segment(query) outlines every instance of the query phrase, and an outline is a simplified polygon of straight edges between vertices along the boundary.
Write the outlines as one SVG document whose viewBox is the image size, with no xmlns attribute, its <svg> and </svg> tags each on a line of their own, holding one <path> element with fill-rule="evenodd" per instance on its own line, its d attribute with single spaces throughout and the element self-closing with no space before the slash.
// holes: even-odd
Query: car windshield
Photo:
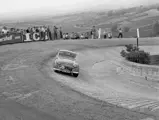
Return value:
<svg viewBox="0 0 159 120">
<path fill-rule="evenodd" d="M 71 59 L 75 59 L 76 58 L 76 54 L 71 52 L 65 51 L 60 51 L 59 53 L 59 57 L 64 58 Z"/>
</svg>

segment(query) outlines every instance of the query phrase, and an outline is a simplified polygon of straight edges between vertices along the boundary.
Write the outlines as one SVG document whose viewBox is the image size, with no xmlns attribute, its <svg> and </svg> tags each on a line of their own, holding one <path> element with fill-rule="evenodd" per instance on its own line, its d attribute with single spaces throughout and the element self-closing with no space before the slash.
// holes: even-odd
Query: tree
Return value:
<svg viewBox="0 0 159 120">
<path fill-rule="evenodd" d="M 116 15 L 124 15 L 126 12 L 126 10 L 124 9 L 118 11 L 117 10 Z"/>
<path fill-rule="evenodd" d="M 109 11 L 108 11 L 107 15 L 110 16 L 114 15 L 113 14 L 113 11 L 111 10 Z"/>
<path fill-rule="evenodd" d="M 159 10 L 159 5 L 157 8 L 158 12 Z"/>
<path fill-rule="evenodd" d="M 106 12 L 101 12 L 97 13 L 97 14 L 101 16 L 106 14 Z"/>
<path fill-rule="evenodd" d="M 118 25 L 116 24 L 114 24 L 111 29 L 113 32 L 116 32 L 118 27 Z"/>
<path fill-rule="evenodd" d="M 124 27 L 124 32 L 129 32 L 130 28 L 131 27 L 126 27 L 128 26 Z"/>
<path fill-rule="evenodd" d="M 153 35 L 155 36 L 159 35 L 159 24 L 157 20 L 153 25 Z"/>
</svg>

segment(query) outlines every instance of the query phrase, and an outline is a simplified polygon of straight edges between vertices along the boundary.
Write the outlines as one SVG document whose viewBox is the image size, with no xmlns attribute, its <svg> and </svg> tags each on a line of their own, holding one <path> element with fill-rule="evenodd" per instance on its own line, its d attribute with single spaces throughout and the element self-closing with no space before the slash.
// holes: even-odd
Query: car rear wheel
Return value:
<svg viewBox="0 0 159 120">
<path fill-rule="evenodd" d="M 74 78 L 75 77 L 78 77 L 79 74 L 77 73 L 73 73 Z"/>
<path fill-rule="evenodd" d="M 58 70 L 54 70 L 54 72 L 59 73 L 59 71 Z"/>
</svg>

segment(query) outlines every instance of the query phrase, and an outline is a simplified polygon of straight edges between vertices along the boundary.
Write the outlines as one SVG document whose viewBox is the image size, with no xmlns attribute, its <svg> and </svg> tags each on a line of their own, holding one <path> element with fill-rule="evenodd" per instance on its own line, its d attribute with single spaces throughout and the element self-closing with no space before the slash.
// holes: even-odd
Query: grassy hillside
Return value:
<svg viewBox="0 0 159 120">
<path fill-rule="evenodd" d="M 101 11 L 103 12 L 86 12 L 69 15 L 53 17 L 52 18 L 48 18 L 44 20 L 40 19 L 32 21 L 28 21 L 15 23 L 7 23 L 7 25 L 12 27 L 27 28 L 28 26 L 41 25 L 45 25 L 54 26 L 52 25 L 62 26 L 64 32 L 79 32 L 89 30 L 94 24 L 97 28 L 108 29 L 106 28 L 111 28 L 114 24 L 118 24 L 118 26 L 122 26 L 123 27 L 125 26 L 130 28 L 130 31 L 126 33 L 124 33 L 124 37 L 132 37 L 136 36 L 136 28 L 140 28 L 140 36 L 142 37 L 146 37 L 151 36 L 152 32 L 152 26 L 153 22 L 159 19 L 159 12 L 157 9 L 158 4 L 150 6 L 144 6 L 129 8 L 125 9 L 117 10 L 107 12 Z M 114 32 L 112 36 L 116 36 L 118 34 Z"/>
</svg>

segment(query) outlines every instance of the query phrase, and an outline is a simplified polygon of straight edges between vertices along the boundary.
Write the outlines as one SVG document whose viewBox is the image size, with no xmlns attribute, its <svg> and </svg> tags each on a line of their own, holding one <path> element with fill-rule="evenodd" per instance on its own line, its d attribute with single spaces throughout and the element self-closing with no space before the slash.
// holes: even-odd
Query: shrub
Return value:
<svg viewBox="0 0 159 120">
<path fill-rule="evenodd" d="M 123 49 L 120 53 L 122 57 L 124 57 L 129 61 L 138 63 L 143 64 L 149 64 L 150 62 L 150 54 L 149 53 L 142 51 L 144 50 L 138 50 L 140 49 L 136 47 L 138 46 L 134 46 L 131 44 L 127 45 L 125 45 L 126 49 L 126 51 L 124 50 Z"/>
<path fill-rule="evenodd" d="M 137 46 L 133 46 L 132 52 L 133 51 L 139 51 L 139 47 L 138 49 Z"/>
<path fill-rule="evenodd" d="M 120 53 L 120 54 L 122 57 L 126 57 L 127 54 L 125 50 L 122 50 Z"/>
<path fill-rule="evenodd" d="M 125 45 L 126 49 L 127 52 L 131 52 L 133 48 L 133 44 L 128 44 L 130 45 Z"/>
<path fill-rule="evenodd" d="M 142 51 L 133 51 L 131 52 L 126 55 L 126 59 L 130 61 L 142 64 L 149 64 L 150 62 L 150 54 L 146 52 Z"/>
<path fill-rule="evenodd" d="M 126 49 L 127 52 L 136 51 L 138 51 L 140 49 L 136 47 L 138 46 L 133 46 L 133 44 L 128 44 L 130 45 L 125 45 Z"/>
<path fill-rule="evenodd" d="M 154 36 L 157 36 L 159 33 L 159 24 L 157 20 L 153 25 L 153 31 L 152 31 Z"/>
</svg>

